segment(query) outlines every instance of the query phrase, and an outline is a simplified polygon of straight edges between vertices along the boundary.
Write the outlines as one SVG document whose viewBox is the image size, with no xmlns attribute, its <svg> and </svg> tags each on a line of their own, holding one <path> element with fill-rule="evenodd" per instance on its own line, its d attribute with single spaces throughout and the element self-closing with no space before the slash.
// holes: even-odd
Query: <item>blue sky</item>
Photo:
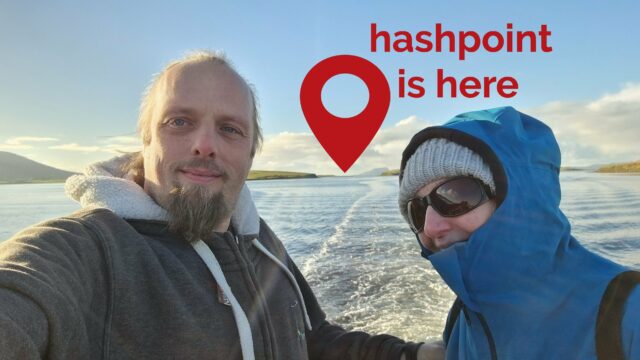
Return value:
<svg viewBox="0 0 640 360">
<path fill-rule="evenodd" d="M 256 86 L 260 100 L 263 131 L 267 136 L 262 153 L 255 159 L 254 168 L 340 174 L 339 170 L 313 138 L 300 109 L 299 90 L 303 78 L 315 63 L 334 54 L 354 54 L 371 60 L 387 75 L 393 93 L 390 108 L 381 130 L 350 173 L 356 173 L 374 167 L 398 167 L 401 151 L 413 133 L 427 125 L 440 124 L 460 112 L 509 104 L 542 119 L 554 128 L 562 149 L 565 165 L 583 165 L 640 159 L 635 140 L 640 131 L 640 71 L 637 65 L 640 53 L 640 30 L 636 24 L 640 9 L 638 1 L 597 2 L 573 1 L 542 1 L 534 2 L 494 1 L 487 5 L 472 1 L 380 3 L 344 2 L 233 2 L 193 1 L 179 4 L 165 1 L 49 2 L 0 0 L 0 150 L 11 151 L 57 167 L 78 171 L 88 163 L 112 157 L 117 149 L 128 150 L 138 147 L 134 132 L 140 95 L 154 72 L 191 49 L 224 49 L 241 74 Z M 514 30 L 538 30 L 541 24 L 549 25 L 552 53 L 472 53 L 465 62 L 448 53 L 370 53 L 370 23 L 390 32 L 433 30 L 436 22 L 453 31 L 472 30 L 482 33 L 491 30 L 505 31 L 506 23 L 514 23 Z M 438 99 L 433 92 L 437 68 L 457 77 L 512 76 L 518 80 L 520 89 L 514 98 Z M 362 81 L 344 74 L 328 81 L 322 94 L 326 107 L 337 114 L 347 116 L 356 114 L 366 103 L 368 94 Z M 427 93 L 422 99 L 397 98 L 397 70 L 402 67 L 411 75 L 424 76 Z"/>
</svg>

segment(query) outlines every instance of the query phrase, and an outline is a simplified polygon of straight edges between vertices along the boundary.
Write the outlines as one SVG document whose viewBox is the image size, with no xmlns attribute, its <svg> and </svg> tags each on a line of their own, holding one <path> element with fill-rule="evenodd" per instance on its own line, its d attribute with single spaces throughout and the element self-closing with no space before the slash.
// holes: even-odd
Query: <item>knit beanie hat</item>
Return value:
<svg viewBox="0 0 640 360">
<path fill-rule="evenodd" d="M 471 176 L 480 180 L 490 188 L 493 195 L 496 189 L 493 177 L 489 167 L 478 154 L 468 148 L 443 138 L 434 138 L 426 141 L 420 145 L 406 163 L 402 174 L 398 202 L 401 213 L 408 223 L 408 217 L 406 205 L 409 200 L 415 196 L 416 192 L 428 183 L 448 177 L 463 176 Z"/>
</svg>

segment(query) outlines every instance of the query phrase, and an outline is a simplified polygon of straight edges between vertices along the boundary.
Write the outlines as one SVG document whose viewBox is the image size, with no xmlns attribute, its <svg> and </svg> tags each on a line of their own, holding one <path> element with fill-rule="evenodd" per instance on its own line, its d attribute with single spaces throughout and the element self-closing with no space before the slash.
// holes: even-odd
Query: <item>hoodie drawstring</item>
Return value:
<svg viewBox="0 0 640 360">
<path fill-rule="evenodd" d="M 210 248 L 201 240 L 191 244 L 195 250 L 205 263 L 214 278 L 230 302 L 239 333 L 243 360 L 255 360 L 252 335 L 250 325 L 246 315 L 241 306 L 231 291 L 230 287 L 227 282 L 219 263 Z"/>
<path fill-rule="evenodd" d="M 246 360 L 253 360 L 255 359 L 251 329 L 248 319 L 244 311 L 232 292 L 230 287 L 227 282 L 219 263 L 210 249 L 201 239 L 191 245 L 205 263 L 214 278 L 230 302 L 239 333 L 243 359 Z M 294 276 L 288 268 L 256 239 L 252 239 L 252 244 L 261 252 L 274 262 L 284 272 L 296 291 L 297 296 L 302 308 L 306 327 L 310 332 L 312 329 L 311 322 L 306 309 L 306 305 L 301 291 Z"/>
<path fill-rule="evenodd" d="M 290 281 L 292 285 L 295 289 L 302 308 L 307 328 L 310 332 L 312 329 L 312 325 L 306 309 L 306 305 L 302 294 L 300 289 L 294 276 L 288 268 L 276 257 L 263 246 L 257 239 L 253 239 L 252 244 L 265 255 L 278 265 L 285 273 Z"/>
</svg>

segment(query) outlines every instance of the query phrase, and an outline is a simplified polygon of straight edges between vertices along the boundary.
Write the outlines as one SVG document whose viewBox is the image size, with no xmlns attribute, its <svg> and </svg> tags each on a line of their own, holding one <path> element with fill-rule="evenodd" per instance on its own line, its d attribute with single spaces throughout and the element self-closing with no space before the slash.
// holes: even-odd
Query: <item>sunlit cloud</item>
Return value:
<svg viewBox="0 0 640 360">
<path fill-rule="evenodd" d="M 22 136 L 20 137 L 15 137 L 7 139 L 4 143 L 0 144 L 0 150 L 18 150 L 31 149 L 35 146 L 29 143 L 34 143 L 49 142 L 58 141 L 59 139 L 51 137 Z"/>
<path fill-rule="evenodd" d="M 10 150 L 45 149 L 67 151 L 90 153 L 102 152 L 112 154 L 119 154 L 123 152 L 132 152 L 141 150 L 141 142 L 137 136 L 116 136 L 104 138 L 97 141 L 93 144 L 80 144 L 75 142 L 56 145 L 47 145 L 41 146 L 40 143 L 53 142 L 60 142 L 60 139 L 51 137 L 22 136 L 7 139 L 4 143 L 0 143 L 0 150 Z"/>
<path fill-rule="evenodd" d="M 127 136 L 116 136 L 98 140 L 96 145 L 84 145 L 76 143 L 69 143 L 60 145 L 50 146 L 49 149 L 56 150 L 91 153 L 101 152 L 118 155 L 124 152 L 132 152 L 141 150 L 141 142 L 137 137 Z"/>
<path fill-rule="evenodd" d="M 328 174 L 339 175 L 344 174 L 327 154 L 314 136 L 310 133 L 295 133 L 285 132 L 279 134 L 266 137 L 262 150 L 255 158 L 253 169 L 268 170 L 299 171 L 320 174 Z M 381 129 L 361 156 L 347 173 L 347 175 L 352 175 L 378 168 L 398 168 L 402 151 L 409 142 L 411 135 L 430 124 L 413 116 L 399 122 L 391 127 Z"/>
<path fill-rule="evenodd" d="M 640 149 L 637 145 L 637 139 L 640 132 L 640 84 L 627 84 L 618 92 L 604 95 L 592 101 L 580 102 L 551 102 L 539 107 L 521 110 L 545 122 L 553 129 L 561 148 L 564 166 L 586 166 L 598 164 L 633 161 L 640 159 Z M 262 152 L 257 155 L 254 161 L 253 169 L 299 171 L 321 174 L 343 174 L 311 133 L 284 133 L 266 136 Z M 413 135 L 425 127 L 441 124 L 411 116 L 379 131 L 362 155 L 352 167 L 347 174 L 352 175 L 379 168 L 399 169 L 402 152 Z"/>
<path fill-rule="evenodd" d="M 28 136 L 25 136 L 21 137 L 17 137 L 11 138 L 6 141 L 7 144 L 18 145 L 27 142 L 45 142 L 58 141 L 58 139 L 57 138 L 49 137 L 42 137 Z"/>
<path fill-rule="evenodd" d="M 572 102 L 555 102 L 539 107 L 528 110 L 530 114 L 544 121 L 553 129 L 561 148 L 563 157 L 563 164 L 574 166 L 584 166 L 598 164 L 633 161 L 640 159 L 640 151 L 637 143 L 640 132 L 640 84 L 627 84 L 618 92 L 611 94 L 606 94 L 596 100 L 582 103 Z"/>
<path fill-rule="evenodd" d="M 111 136 L 113 137 L 108 137 L 99 141 L 102 143 L 109 143 L 122 144 L 137 145 L 141 144 L 140 139 L 139 137 L 135 136 Z"/>
<path fill-rule="evenodd" d="M 104 139 L 100 141 L 102 147 L 104 151 L 116 154 L 124 152 L 131 152 L 140 151 L 142 148 L 142 144 L 140 139 L 136 136 L 117 136 Z"/>
<path fill-rule="evenodd" d="M 335 173 L 331 168 L 333 162 L 313 135 L 309 133 L 298 133 L 285 132 L 275 135 L 266 135 L 264 141 L 261 151 L 255 156 L 253 169 L 268 170 L 295 171 L 310 172 L 322 174 Z"/>
<path fill-rule="evenodd" d="M 58 150 L 72 151 L 77 152 L 94 152 L 103 151 L 102 147 L 96 146 L 83 146 L 76 143 L 70 143 L 66 144 L 58 145 L 54 146 L 50 146 L 49 149 Z"/>
<path fill-rule="evenodd" d="M 563 166 L 580 166 L 640 160 L 640 149 L 637 145 L 637 139 L 640 132 L 640 83 L 631 83 L 624 86 L 617 92 L 605 94 L 591 101 L 577 102 L 556 101 L 532 108 L 521 110 L 545 122 L 553 129 L 562 150 Z M 266 135 L 263 147 L 254 160 L 253 169 L 266 170 L 299 171 L 321 174 L 343 175 L 343 173 L 328 155 L 312 133 L 300 133 L 284 132 L 278 134 Z M 402 152 L 413 135 L 425 127 L 442 124 L 413 116 L 393 122 L 387 119 L 390 124 L 379 131 L 362 155 L 351 168 L 346 175 L 354 175 L 374 169 L 382 168 L 395 169 L 399 168 Z M 0 150 L 65 151 L 77 157 L 82 156 L 85 163 L 100 160 L 125 152 L 141 150 L 141 142 L 137 136 L 114 136 L 87 141 L 59 144 L 62 140 L 52 137 L 23 136 L 10 138 L 0 144 Z"/>
<path fill-rule="evenodd" d="M 6 144 L 0 144 L 0 150 L 22 150 L 31 149 L 34 147 L 31 145 L 23 144 L 11 145 L 13 144 L 8 144 L 4 143 Z"/>
</svg>

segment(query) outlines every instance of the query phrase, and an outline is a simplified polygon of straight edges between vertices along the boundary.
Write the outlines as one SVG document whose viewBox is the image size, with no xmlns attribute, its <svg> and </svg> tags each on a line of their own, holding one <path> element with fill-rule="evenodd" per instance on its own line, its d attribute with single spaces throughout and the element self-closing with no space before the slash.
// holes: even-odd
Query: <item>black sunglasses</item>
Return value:
<svg viewBox="0 0 640 360">
<path fill-rule="evenodd" d="M 439 214 L 444 217 L 454 217 L 462 215 L 469 212 L 478 207 L 490 199 L 491 190 L 481 181 L 473 177 L 465 176 L 463 177 L 456 177 L 446 181 L 436 187 L 427 195 L 423 197 L 411 199 L 407 204 L 408 215 L 411 228 L 416 234 L 422 232 L 424 227 L 427 207 L 430 206 Z"/>
</svg>

